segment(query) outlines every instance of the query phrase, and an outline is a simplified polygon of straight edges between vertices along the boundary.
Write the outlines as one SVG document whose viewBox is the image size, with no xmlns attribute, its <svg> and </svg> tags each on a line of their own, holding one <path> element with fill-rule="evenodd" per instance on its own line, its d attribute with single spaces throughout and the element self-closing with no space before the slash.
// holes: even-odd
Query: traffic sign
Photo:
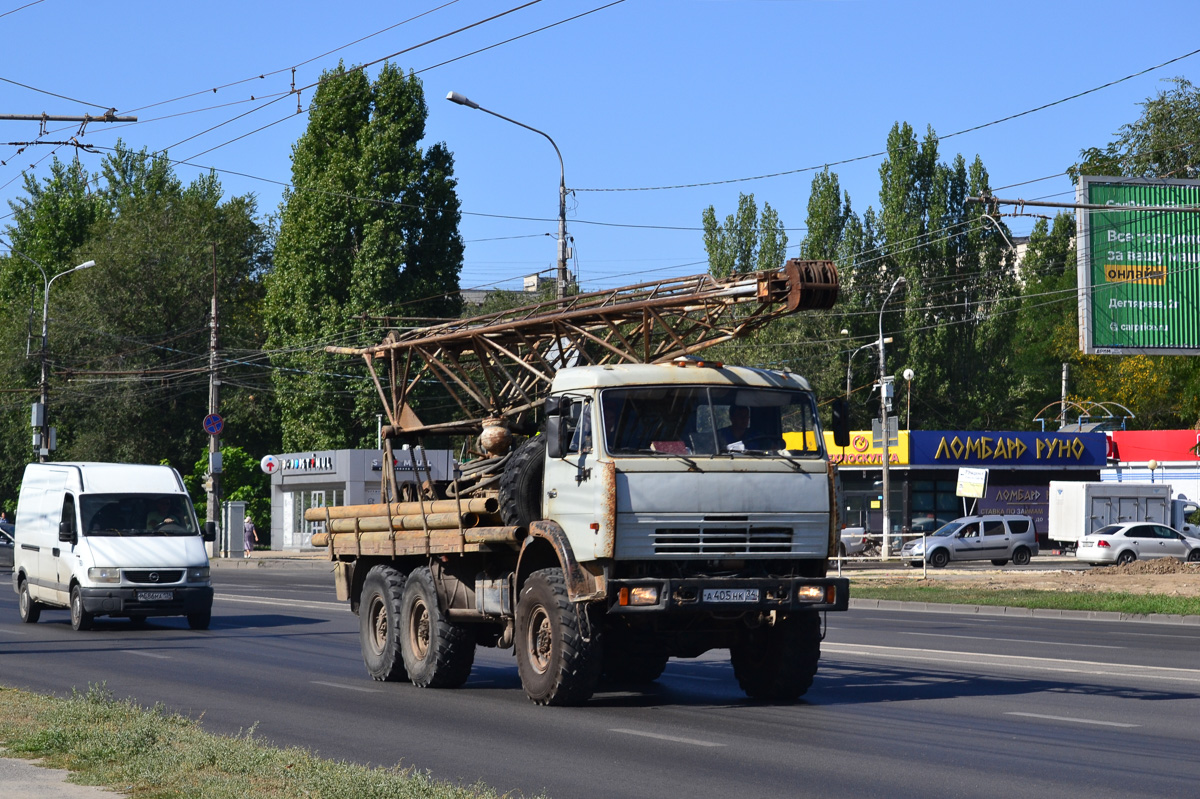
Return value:
<svg viewBox="0 0 1200 799">
<path fill-rule="evenodd" d="M 279 461 L 274 455 L 265 455 L 260 462 L 260 467 L 262 471 L 268 474 L 272 474 L 279 470 Z"/>
<path fill-rule="evenodd" d="M 223 430 L 223 418 L 218 414 L 213 413 L 206 416 L 203 422 L 203 427 L 208 434 L 212 436 L 219 436 Z"/>
</svg>

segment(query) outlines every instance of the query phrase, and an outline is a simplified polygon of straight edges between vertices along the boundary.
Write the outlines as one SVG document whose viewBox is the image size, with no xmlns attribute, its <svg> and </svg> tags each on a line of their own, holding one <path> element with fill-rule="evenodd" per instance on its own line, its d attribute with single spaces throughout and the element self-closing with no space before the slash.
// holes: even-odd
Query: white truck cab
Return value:
<svg viewBox="0 0 1200 799">
<path fill-rule="evenodd" d="M 162 466 L 81 462 L 77 463 L 33 463 L 26 467 L 19 497 L 14 539 L 13 587 L 18 594 L 22 622 L 35 623 L 43 609 L 69 609 L 73 629 L 89 629 L 95 616 L 106 615 L 141 620 L 151 616 L 184 615 L 192 629 L 208 629 L 213 597 L 205 540 L 211 540 L 211 532 L 202 533 L 181 477 L 173 468 Z"/>
</svg>

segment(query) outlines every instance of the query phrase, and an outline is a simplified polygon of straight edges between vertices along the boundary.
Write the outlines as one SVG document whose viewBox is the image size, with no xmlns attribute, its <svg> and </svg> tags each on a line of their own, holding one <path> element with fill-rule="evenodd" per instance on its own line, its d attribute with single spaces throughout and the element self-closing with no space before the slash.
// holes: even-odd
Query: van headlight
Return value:
<svg viewBox="0 0 1200 799">
<path fill-rule="evenodd" d="M 120 569 L 108 567 L 90 567 L 87 572 L 89 580 L 94 583 L 119 583 L 121 580 L 121 574 Z"/>
<path fill-rule="evenodd" d="M 188 582 L 207 582 L 210 578 L 210 567 L 207 566 L 203 567 L 194 567 L 188 569 L 187 578 Z"/>
</svg>

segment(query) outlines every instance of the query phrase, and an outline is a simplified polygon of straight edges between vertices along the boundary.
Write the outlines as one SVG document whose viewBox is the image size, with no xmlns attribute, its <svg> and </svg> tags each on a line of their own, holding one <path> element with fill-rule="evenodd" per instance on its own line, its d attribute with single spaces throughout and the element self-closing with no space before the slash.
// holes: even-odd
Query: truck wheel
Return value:
<svg viewBox="0 0 1200 799">
<path fill-rule="evenodd" d="M 746 631 L 741 641 L 731 648 L 731 662 L 740 687 L 750 698 L 771 701 L 793 701 L 803 695 L 811 685 L 817 669 L 820 653 L 821 628 L 820 619 L 816 612 L 804 612 L 779 621 L 775 625 Z"/>
<path fill-rule="evenodd" d="M 589 605 L 569 602 L 562 569 L 552 568 L 533 572 L 522 588 L 516 610 L 516 634 L 514 644 L 519 674 L 527 696 L 536 704 L 561 706 L 582 704 L 587 701 L 595 690 L 602 666 L 602 654 L 598 621 L 588 614 L 593 613 Z"/>
<path fill-rule="evenodd" d="M 405 583 L 404 575 L 390 566 L 379 565 L 372 568 L 366 576 L 360 598 L 360 641 L 364 662 L 371 677 L 378 681 L 406 681 L 407 677 L 400 645 L 401 599 Z"/>
<path fill-rule="evenodd" d="M 93 614 L 86 612 L 82 600 L 81 589 L 77 584 L 71 588 L 70 597 L 70 615 L 72 628 L 77 631 L 83 631 L 92 628 Z"/>
<path fill-rule="evenodd" d="M 1012 554 L 1012 561 L 1015 566 L 1024 566 L 1029 564 L 1031 559 L 1031 554 L 1029 549 L 1023 546 L 1017 548 Z"/>
<path fill-rule="evenodd" d="M 29 593 L 27 580 L 21 579 L 19 589 L 19 613 L 21 622 L 30 624 L 35 623 L 39 620 L 42 607 L 37 601 L 33 600 Z"/>
<path fill-rule="evenodd" d="M 949 554 L 944 548 L 938 548 L 929 554 L 928 559 L 929 564 L 935 568 L 943 568 L 949 563 Z"/>
<path fill-rule="evenodd" d="M 211 606 L 202 611 L 198 611 L 186 614 L 186 618 L 189 628 L 193 630 L 208 630 L 211 623 Z M 140 622 L 143 627 L 145 624 L 145 617 L 141 617 Z M 139 623 L 139 619 L 130 619 L 135 625 Z"/>
<path fill-rule="evenodd" d="M 669 659 L 668 654 L 653 652 L 641 652 L 625 647 L 615 648 L 606 643 L 603 656 L 603 677 L 612 683 L 624 685 L 647 685 L 656 681 L 662 674 Z"/>
<path fill-rule="evenodd" d="M 475 653 L 475 638 L 472 628 L 449 622 L 446 613 L 439 605 L 437 591 L 431 571 L 428 567 L 422 567 L 408 574 L 401 600 L 401 616 L 402 624 L 400 643 L 404 666 L 412 683 L 418 687 L 449 688 L 461 686 L 469 677 Z"/>
<path fill-rule="evenodd" d="M 539 436 L 528 439 L 517 448 L 501 475 L 499 490 L 500 515 L 505 525 L 527 527 L 530 523 L 541 519 L 541 496 L 543 481 L 546 440 Z"/>
</svg>

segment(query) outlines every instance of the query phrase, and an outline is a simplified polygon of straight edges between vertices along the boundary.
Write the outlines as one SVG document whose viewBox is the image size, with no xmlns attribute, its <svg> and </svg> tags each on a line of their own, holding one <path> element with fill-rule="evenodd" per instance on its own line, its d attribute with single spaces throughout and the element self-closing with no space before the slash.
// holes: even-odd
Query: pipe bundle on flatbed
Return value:
<svg viewBox="0 0 1200 799">
<path fill-rule="evenodd" d="M 398 502 L 383 504 L 320 507 L 305 510 L 304 517 L 306 521 L 319 522 L 328 519 L 343 519 L 414 515 L 448 513 L 470 513 L 488 515 L 497 513 L 499 506 L 497 498 L 492 497 L 464 499 L 460 501 L 450 500 L 438 500 L 424 503 L 416 502 Z"/>
<path fill-rule="evenodd" d="M 318 532 L 313 534 L 311 542 L 314 547 L 331 547 L 331 557 L 339 555 L 368 555 L 395 556 L 417 554 L 446 554 L 478 551 L 498 545 L 516 548 L 525 534 L 524 528 L 509 526 L 505 527 L 479 527 L 463 530 L 461 535 L 457 530 L 449 529 L 430 530 L 428 535 L 421 531 L 395 531 L 387 530 L 349 534 L 338 534 L 334 532 Z"/>
</svg>

